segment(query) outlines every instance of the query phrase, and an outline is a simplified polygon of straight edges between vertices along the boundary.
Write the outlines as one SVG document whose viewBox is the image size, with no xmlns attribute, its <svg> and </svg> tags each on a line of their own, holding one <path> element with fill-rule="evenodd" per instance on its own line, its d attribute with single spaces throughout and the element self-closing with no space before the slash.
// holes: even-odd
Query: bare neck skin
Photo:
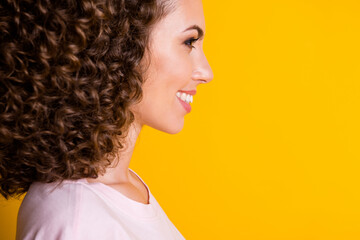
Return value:
<svg viewBox="0 0 360 240">
<path fill-rule="evenodd" d="M 87 182 L 100 182 L 109 185 L 128 183 L 132 181 L 132 177 L 129 171 L 129 166 L 130 162 L 135 146 L 136 141 L 143 126 L 137 123 L 133 123 L 130 127 L 127 135 L 123 144 L 124 148 L 119 151 L 114 160 L 113 163 L 117 163 L 116 167 L 113 164 L 106 169 L 106 173 L 103 175 L 99 175 L 97 179 L 87 178 Z"/>
</svg>

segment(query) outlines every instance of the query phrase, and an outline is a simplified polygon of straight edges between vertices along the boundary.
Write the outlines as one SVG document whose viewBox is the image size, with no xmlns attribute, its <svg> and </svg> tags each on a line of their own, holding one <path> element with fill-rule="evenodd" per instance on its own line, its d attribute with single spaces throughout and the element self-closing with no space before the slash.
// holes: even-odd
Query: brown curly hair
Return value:
<svg viewBox="0 0 360 240">
<path fill-rule="evenodd" d="M 127 130 L 134 117 L 129 107 L 141 99 L 143 78 L 138 66 L 148 45 L 151 28 L 159 20 L 171 11 L 170 1 L 161 0 L 64 0 L 60 1 L 42 0 L 0 0 L 0 193 L 5 198 L 19 196 L 26 192 L 34 181 L 50 182 L 89 177 L 97 177 L 111 162 L 107 156 L 122 147 L 118 140 Z"/>
</svg>

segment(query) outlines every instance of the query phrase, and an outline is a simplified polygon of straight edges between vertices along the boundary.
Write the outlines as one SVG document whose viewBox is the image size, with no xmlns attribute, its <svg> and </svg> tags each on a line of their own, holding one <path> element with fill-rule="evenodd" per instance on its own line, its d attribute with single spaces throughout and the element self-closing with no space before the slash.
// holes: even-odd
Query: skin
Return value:
<svg viewBox="0 0 360 240">
<path fill-rule="evenodd" d="M 121 193 L 131 199 L 144 204 L 148 204 L 149 195 L 146 187 L 137 176 L 128 169 L 136 141 L 141 130 L 142 126 L 146 125 L 165 132 L 173 134 L 178 132 L 183 128 L 186 111 L 175 94 L 180 90 L 186 91 L 191 90 L 195 90 L 199 84 L 211 82 L 213 74 L 203 51 L 203 36 L 195 29 L 185 30 L 196 25 L 205 33 L 205 23 L 203 10 L 201 0 L 174 0 L 176 5 L 175 10 L 156 23 L 150 34 L 150 43 L 140 67 L 143 69 L 145 82 L 143 85 L 143 100 L 131 108 L 135 116 L 135 122 L 130 126 L 129 131 L 124 143 L 124 148 L 118 153 L 113 162 L 114 164 L 108 168 L 105 174 L 95 179 L 87 178 L 88 182 L 100 182 L 114 188 Z M 200 37 L 197 41 L 191 42 L 190 38 L 196 39 Z"/>
</svg>

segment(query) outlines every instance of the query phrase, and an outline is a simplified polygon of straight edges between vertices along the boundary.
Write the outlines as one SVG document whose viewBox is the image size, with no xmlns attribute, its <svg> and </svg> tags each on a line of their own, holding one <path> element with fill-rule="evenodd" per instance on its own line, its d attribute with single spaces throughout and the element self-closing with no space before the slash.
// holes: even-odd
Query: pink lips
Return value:
<svg viewBox="0 0 360 240">
<path fill-rule="evenodd" d="M 191 105 L 190 104 L 183 101 L 179 98 L 177 97 L 180 103 L 184 108 L 186 111 L 187 112 L 189 113 L 191 110 Z"/>
<path fill-rule="evenodd" d="M 195 90 L 191 90 L 187 91 L 183 90 L 179 90 L 178 92 L 183 92 L 191 95 L 195 95 L 197 91 Z"/>
<path fill-rule="evenodd" d="M 181 105 L 183 106 L 187 113 L 190 113 L 191 111 L 191 106 L 190 104 L 183 101 L 178 97 L 177 97 Z M 182 92 L 187 94 L 194 95 L 196 94 L 196 90 L 190 90 L 188 91 L 180 90 L 177 92 Z"/>
</svg>

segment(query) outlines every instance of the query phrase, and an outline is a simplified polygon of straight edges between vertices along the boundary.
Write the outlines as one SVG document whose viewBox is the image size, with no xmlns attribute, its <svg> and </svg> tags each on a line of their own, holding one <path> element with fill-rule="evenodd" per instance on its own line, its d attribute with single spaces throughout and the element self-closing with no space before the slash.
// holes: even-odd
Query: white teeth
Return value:
<svg viewBox="0 0 360 240">
<path fill-rule="evenodd" d="M 184 101 L 186 100 L 187 94 L 186 93 L 182 93 L 181 96 L 181 100 Z"/>
<path fill-rule="evenodd" d="M 179 98 L 183 101 L 187 103 L 192 103 L 193 101 L 193 96 L 189 94 L 187 94 L 183 92 L 178 92 L 177 91 L 176 96 Z"/>
</svg>

